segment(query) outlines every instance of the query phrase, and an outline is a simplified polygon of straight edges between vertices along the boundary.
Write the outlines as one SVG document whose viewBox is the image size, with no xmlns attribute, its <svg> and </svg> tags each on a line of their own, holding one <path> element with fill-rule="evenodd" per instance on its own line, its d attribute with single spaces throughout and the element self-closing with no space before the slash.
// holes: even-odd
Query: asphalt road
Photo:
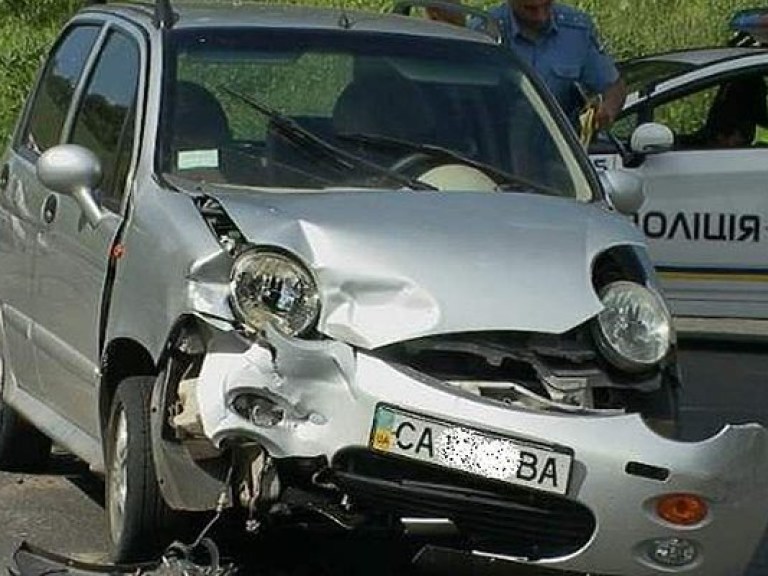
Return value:
<svg viewBox="0 0 768 576">
<path fill-rule="evenodd" d="M 103 508 L 103 483 L 89 472 L 84 463 L 67 454 L 56 451 L 50 468 L 45 475 L 0 473 L 0 566 L 7 566 L 13 552 L 23 539 L 52 551 L 74 555 L 86 561 L 96 561 L 104 559 L 108 548 Z"/>
<path fill-rule="evenodd" d="M 102 498 L 103 484 L 98 478 L 90 474 L 83 463 L 65 453 L 55 452 L 52 468 L 44 475 L 0 473 L 0 570 L 11 562 L 12 554 L 20 542 L 25 539 L 48 550 L 95 562 L 105 560 L 108 548 Z M 686 381 L 682 411 L 683 433 L 686 438 L 697 439 L 710 435 L 725 423 L 756 421 L 768 426 L 768 346 L 703 342 L 685 342 L 680 355 L 683 374 Z M 296 570 L 294 565 L 279 565 L 269 570 L 254 568 L 240 573 L 249 575 L 290 575 L 353 574 L 362 565 L 361 573 L 370 574 L 373 566 L 376 574 L 390 573 L 405 576 L 401 560 L 394 560 L 393 544 L 387 543 L 367 549 L 355 544 L 360 553 L 332 569 L 331 557 L 343 556 L 342 551 L 350 548 L 348 541 L 324 543 L 293 541 L 291 548 L 278 558 L 301 559 L 304 569 Z M 745 576 L 765 576 L 768 572 L 768 536 Z M 259 552 L 248 547 L 241 552 L 247 566 L 259 566 Z M 388 562 L 371 562 L 374 554 Z"/>
</svg>

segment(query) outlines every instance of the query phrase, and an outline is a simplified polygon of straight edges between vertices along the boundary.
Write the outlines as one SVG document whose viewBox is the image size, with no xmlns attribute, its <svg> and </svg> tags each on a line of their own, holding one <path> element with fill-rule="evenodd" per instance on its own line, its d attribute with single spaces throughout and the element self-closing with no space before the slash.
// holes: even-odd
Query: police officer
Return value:
<svg viewBox="0 0 768 576">
<path fill-rule="evenodd" d="M 551 0 L 508 0 L 503 4 L 492 9 L 489 13 L 500 21 L 504 43 L 535 69 L 543 79 L 572 122 L 577 123 L 579 111 L 584 105 L 584 96 L 580 91 L 584 90 L 600 98 L 599 105 L 594 115 L 594 130 L 609 127 L 622 108 L 626 95 L 626 87 L 620 76 L 612 58 L 604 52 L 598 41 L 594 24 L 586 13 L 571 7 L 555 3 Z"/>
</svg>

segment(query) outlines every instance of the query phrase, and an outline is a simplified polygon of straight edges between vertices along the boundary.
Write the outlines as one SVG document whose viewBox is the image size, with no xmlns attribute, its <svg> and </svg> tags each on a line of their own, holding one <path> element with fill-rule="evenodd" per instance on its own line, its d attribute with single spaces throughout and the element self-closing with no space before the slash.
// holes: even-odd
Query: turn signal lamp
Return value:
<svg viewBox="0 0 768 576">
<path fill-rule="evenodd" d="M 703 521 L 708 516 L 708 504 L 700 497 L 694 494 L 679 493 L 665 495 L 658 500 L 656 506 L 656 512 L 659 517 L 672 524 L 679 526 L 689 526 L 697 524 Z"/>
</svg>

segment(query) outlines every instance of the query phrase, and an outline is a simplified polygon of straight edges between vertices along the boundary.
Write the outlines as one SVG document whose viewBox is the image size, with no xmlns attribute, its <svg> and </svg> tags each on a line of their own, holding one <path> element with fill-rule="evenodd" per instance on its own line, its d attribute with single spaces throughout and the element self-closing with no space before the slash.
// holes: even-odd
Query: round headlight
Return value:
<svg viewBox="0 0 768 576">
<path fill-rule="evenodd" d="M 617 281 L 607 286 L 601 296 L 604 309 L 599 315 L 595 324 L 598 343 L 609 361 L 619 368 L 632 371 L 640 371 L 651 367 L 663 359 L 670 349 L 673 335 L 671 318 L 665 304 L 656 293 L 641 285 L 626 281 Z"/>
<path fill-rule="evenodd" d="M 252 250 L 238 257 L 233 267 L 231 281 L 232 302 L 234 311 L 241 321 L 254 330 L 259 330 L 269 321 L 280 331 L 291 336 L 300 335 L 313 326 L 319 314 L 319 298 L 315 282 L 308 270 L 296 260 L 277 252 Z"/>
</svg>

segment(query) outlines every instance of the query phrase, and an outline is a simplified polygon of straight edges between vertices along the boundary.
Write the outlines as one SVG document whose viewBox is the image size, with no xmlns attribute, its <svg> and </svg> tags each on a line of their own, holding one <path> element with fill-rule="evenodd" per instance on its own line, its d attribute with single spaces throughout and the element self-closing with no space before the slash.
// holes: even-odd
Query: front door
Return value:
<svg viewBox="0 0 768 576">
<path fill-rule="evenodd" d="M 636 219 L 648 241 L 650 253 L 674 313 L 681 316 L 715 316 L 768 318 L 768 148 L 730 149 L 673 151 L 648 157 L 638 172 L 644 182 L 646 201 Z"/>
<path fill-rule="evenodd" d="M 646 200 L 635 220 L 648 241 L 649 251 L 674 314 L 686 316 L 768 318 L 768 149 L 754 141 L 756 125 L 768 123 L 765 70 L 750 68 L 700 82 L 691 88 L 679 88 L 676 92 L 655 97 L 622 116 L 613 128 L 625 139 L 641 121 L 654 121 L 668 125 L 675 134 L 674 150 L 647 156 L 638 168 L 628 168 L 643 180 Z M 593 162 L 609 167 L 614 158 L 593 155 Z"/>
<path fill-rule="evenodd" d="M 40 384 L 46 388 L 48 403 L 87 434 L 98 438 L 99 430 L 97 385 L 99 380 L 100 332 L 113 245 L 123 218 L 125 191 L 129 184 L 128 174 L 135 154 L 136 114 L 140 86 L 142 53 L 137 37 L 112 25 L 102 36 L 97 58 L 90 69 L 70 121 L 65 140 L 88 148 L 98 156 L 102 164 L 103 178 L 98 191 L 98 200 L 106 216 L 95 228 L 88 224 L 79 206 L 73 198 L 50 191 L 38 183 L 38 193 L 42 205 L 43 225 L 36 239 L 32 300 L 34 307 L 33 337 Z"/>
<path fill-rule="evenodd" d="M 76 89 L 100 32 L 100 26 L 89 24 L 71 26 L 56 43 L 38 83 L 28 102 L 24 117 L 12 146 L 4 161 L 0 178 L 0 287 L 2 298 L 2 342 L 6 388 L 3 393 L 8 399 L 19 392 L 39 398 L 44 395 L 35 367 L 32 339 L 34 308 L 32 297 L 32 282 L 36 239 L 42 227 L 42 204 L 35 171 L 36 162 L 40 154 L 60 142 Z"/>
</svg>

